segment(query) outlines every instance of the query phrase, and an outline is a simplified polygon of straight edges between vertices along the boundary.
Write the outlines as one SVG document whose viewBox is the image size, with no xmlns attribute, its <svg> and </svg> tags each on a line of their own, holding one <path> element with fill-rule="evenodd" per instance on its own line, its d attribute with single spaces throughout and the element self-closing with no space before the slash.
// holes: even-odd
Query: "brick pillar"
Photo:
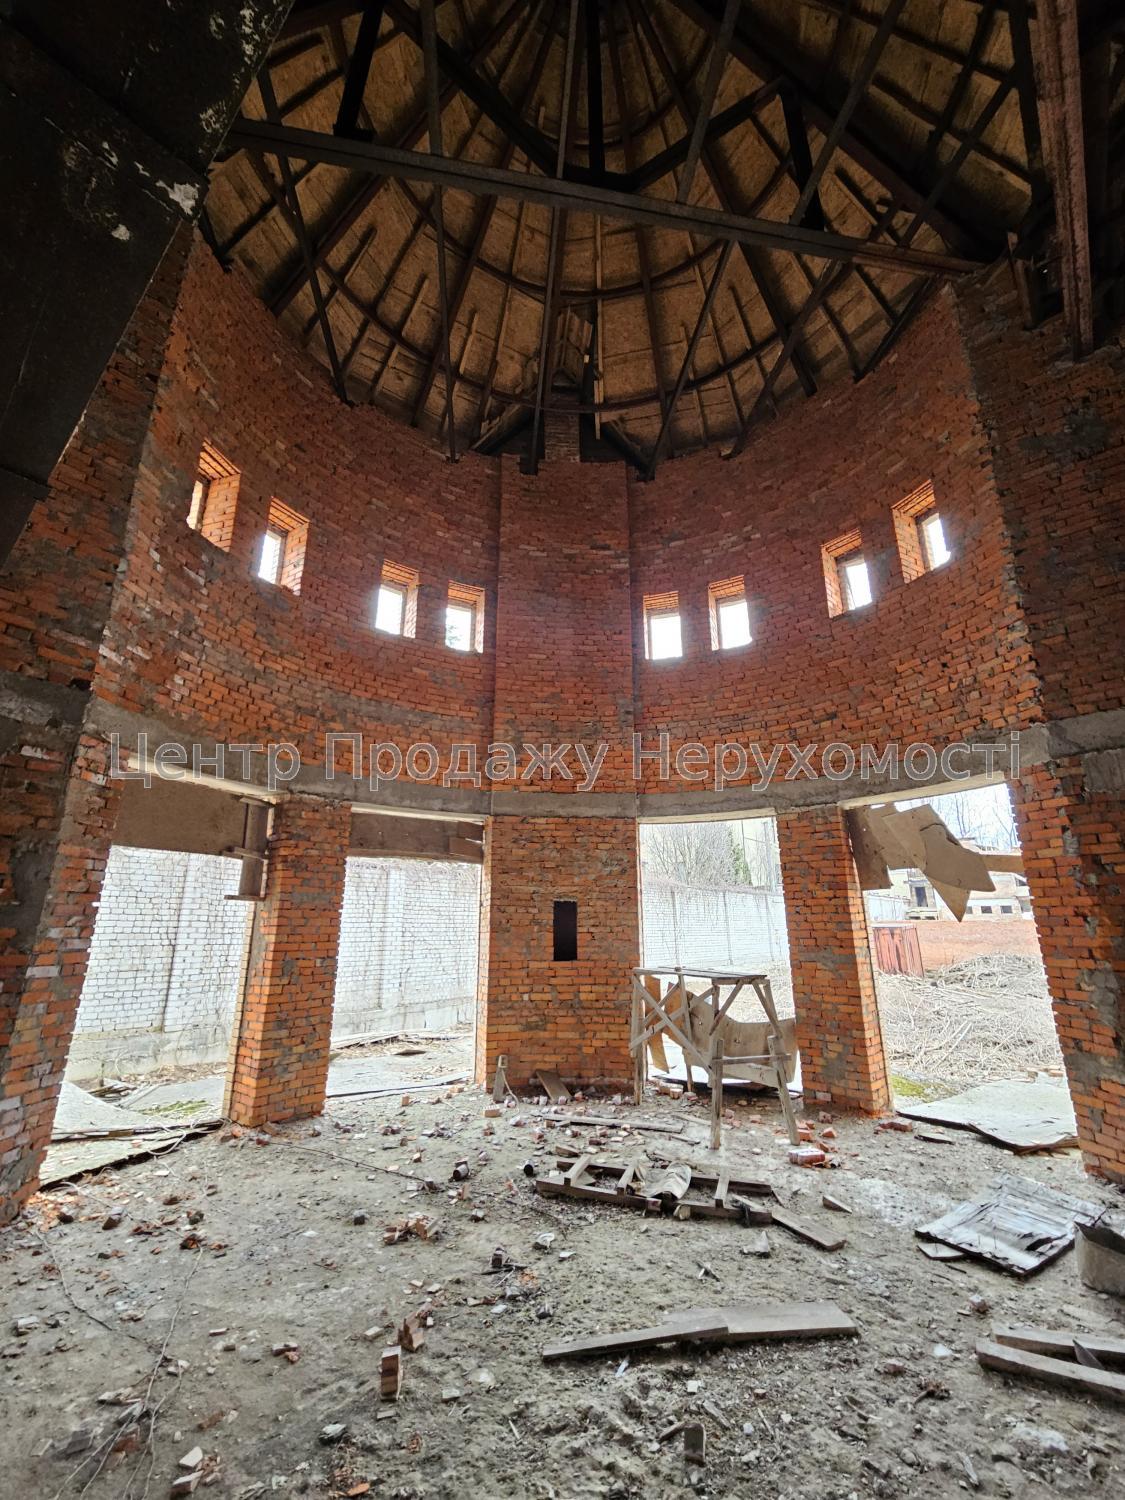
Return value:
<svg viewBox="0 0 1125 1500">
<path fill-rule="evenodd" d="M 238 1036 L 232 1054 L 228 1111 L 232 1120 L 249 1125 L 309 1116 L 322 1110 L 326 1090 L 340 920 L 350 823 L 350 807 L 294 795 L 277 807 L 271 836 L 266 898 L 256 909 Z"/>
<path fill-rule="evenodd" d="M 84 735 L 79 741 L 70 770 L 61 820 L 36 937 L 10 999 L 8 1031 L 0 1058 L 0 1224 L 14 1217 L 37 1188 L 38 1172 L 49 1141 L 75 1022 L 121 786 L 108 780 L 108 748 L 101 740 Z"/>
<path fill-rule="evenodd" d="M 835 805 L 780 813 L 778 828 L 797 1027 L 805 1099 L 875 1113 L 889 1109 L 891 1101 L 863 903 L 842 812 Z"/>
<path fill-rule="evenodd" d="M 486 863 L 488 890 L 481 955 L 476 1077 L 490 1083 L 499 1054 L 509 1057 L 508 1077 L 514 1086 L 524 1085 L 539 1067 L 550 1068 L 573 1082 L 625 1086 L 631 1077 L 629 1046 L 631 970 L 638 962 L 637 825 L 632 818 L 499 816 L 493 817 Z M 575 900 L 578 910 L 578 960 L 556 962 L 553 957 L 554 900 Z"/>
<path fill-rule="evenodd" d="M 1088 1168 L 1116 1181 L 1125 1181 L 1125 822 L 1125 753 L 1086 757 L 1101 764 L 1091 768 L 1076 757 L 1023 772 L 1012 788 L 1026 873 L 1084 1158 Z"/>
</svg>

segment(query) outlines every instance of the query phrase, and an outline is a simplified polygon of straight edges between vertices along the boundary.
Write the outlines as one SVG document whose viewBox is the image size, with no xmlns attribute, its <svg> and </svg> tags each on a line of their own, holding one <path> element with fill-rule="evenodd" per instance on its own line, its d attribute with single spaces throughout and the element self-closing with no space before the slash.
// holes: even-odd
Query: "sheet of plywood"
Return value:
<svg viewBox="0 0 1125 1500">
<path fill-rule="evenodd" d="M 929 1103 L 896 1100 L 897 1112 L 910 1118 L 970 1129 L 995 1142 L 1018 1152 L 1045 1150 L 1074 1144 L 1077 1139 L 1076 1121 L 1069 1090 L 1065 1082 L 1041 1078 L 1036 1080 L 997 1081 L 977 1086 L 952 1097 Z"/>
</svg>

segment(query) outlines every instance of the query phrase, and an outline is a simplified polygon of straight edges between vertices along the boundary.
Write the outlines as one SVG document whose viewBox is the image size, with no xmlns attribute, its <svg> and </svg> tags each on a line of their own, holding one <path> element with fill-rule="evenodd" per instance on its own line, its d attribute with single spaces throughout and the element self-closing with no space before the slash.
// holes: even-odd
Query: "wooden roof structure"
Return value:
<svg viewBox="0 0 1125 1500">
<path fill-rule="evenodd" d="M 451 454 L 516 446 L 535 463 L 549 409 L 579 409 L 587 457 L 625 455 L 647 474 L 664 458 L 708 445 L 739 451 L 759 420 L 844 374 L 860 379 L 881 360 L 936 286 L 1010 250 L 1020 264 L 1029 306 L 1060 280 L 1053 229 L 1059 174 L 1045 171 L 1041 118 L 1051 85 L 1036 77 L 1036 34 L 1060 9 L 1077 36 L 1076 0 L 837 0 L 297 0 L 250 92 L 212 177 L 203 224 L 217 255 L 240 262 L 282 326 L 326 364 L 342 397 L 374 404 L 433 435 Z M 1097 96 L 1106 140 L 1125 81 L 1118 6 L 1096 7 L 1084 33 L 1098 49 Z M 1108 150 L 1101 209 L 1122 228 Z M 1067 78 L 1053 117 L 1065 120 Z"/>
</svg>

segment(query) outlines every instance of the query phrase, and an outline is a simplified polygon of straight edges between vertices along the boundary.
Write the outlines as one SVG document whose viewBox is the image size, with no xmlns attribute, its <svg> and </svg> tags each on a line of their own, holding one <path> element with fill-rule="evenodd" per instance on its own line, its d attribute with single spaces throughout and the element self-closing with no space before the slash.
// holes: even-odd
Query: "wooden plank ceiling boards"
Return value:
<svg viewBox="0 0 1125 1500">
<path fill-rule="evenodd" d="M 1010 252 L 1016 266 L 1057 267 L 1057 283 L 1023 274 L 1032 319 L 1063 297 L 1079 353 L 1094 340 L 1100 290 L 1121 249 L 1112 160 L 1082 145 L 1082 126 L 1106 137 L 1125 111 L 1125 37 L 1099 6 L 1059 0 L 1033 7 L 1018 0 L 532 0 L 384 0 L 296 4 L 258 84 L 250 89 L 208 196 L 208 214 L 221 255 L 241 261 L 269 306 L 330 367 L 352 401 L 371 401 L 441 440 L 448 452 L 518 450 L 535 466 L 547 412 L 578 409 L 584 458 L 626 457 L 649 476 L 663 460 L 711 442 L 736 453 L 779 406 L 845 373 L 861 379 L 883 359 L 941 281 Z"/>
</svg>

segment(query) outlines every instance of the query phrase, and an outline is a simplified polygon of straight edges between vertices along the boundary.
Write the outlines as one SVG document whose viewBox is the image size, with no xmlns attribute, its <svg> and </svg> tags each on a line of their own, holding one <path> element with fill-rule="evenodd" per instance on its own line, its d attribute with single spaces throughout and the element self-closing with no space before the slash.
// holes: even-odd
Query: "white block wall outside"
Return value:
<svg viewBox="0 0 1125 1500">
<path fill-rule="evenodd" d="M 186 1063 L 225 1060 L 245 963 L 252 912 L 250 904 L 225 900 L 238 889 L 239 862 L 226 857 L 115 847 L 111 849 L 93 936 L 68 1069 L 69 1077 L 80 1079 Z"/>
<path fill-rule="evenodd" d="M 115 847 L 109 855 L 67 1073 L 78 1081 L 188 1064 L 226 1061 L 244 973 L 253 906 L 224 899 L 237 891 L 239 864 L 229 858 Z M 347 867 L 341 923 L 333 1038 L 410 1028 L 438 1029 L 473 1020 L 476 1000 L 480 867 L 439 861 L 350 858 Z"/>
<path fill-rule="evenodd" d="M 435 860 L 402 860 L 380 857 L 348 858 L 342 909 L 332 1039 L 404 1029 L 437 1029 L 471 1021 L 475 1012 L 478 958 L 481 867 Z"/>
</svg>

